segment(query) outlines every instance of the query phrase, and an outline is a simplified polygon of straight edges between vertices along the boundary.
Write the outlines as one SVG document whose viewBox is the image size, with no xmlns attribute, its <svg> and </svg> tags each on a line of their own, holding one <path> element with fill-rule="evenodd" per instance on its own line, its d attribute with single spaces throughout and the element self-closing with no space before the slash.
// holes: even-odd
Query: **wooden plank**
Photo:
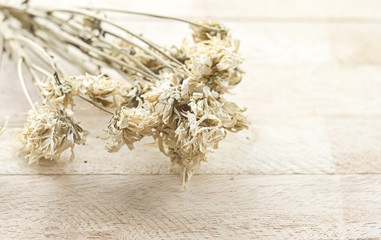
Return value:
<svg viewBox="0 0 381 240">
<path fill-rule="evenodd" d="M 362 116 L 352 117 L 338 117 L 329 117 L 326 121 L 329 138 L 331 141 L 332 154 L 335 160 L 335 168 L 337 173 L 351 173 L 355 172 L 362 173 L 381 173 L 381 117 L 366 117 Z"/>
<path fill-rule="evenodd" d="M 217 3 L 211 0 L 197 0 L 179 1 L 163 0 L 158 2 L 147 0 L 138 1 L 128 0 L 109 0 L 106 4 L 98 1 L 90 0 L 83 1 L 69 0 L 61 0 L 51 3 L 41 0 L 34 0 L 32 4 L 45 6 L 50 5 L 67 7 L 71 5 L 78 6 L 102 6 L 119 8 L 123 8 L 131 10 L 190 18 L 213 18 L 243 20 L 272 21 L 277 21 L 281 20 L 286 21 L 350 21 L 377 21 L 381 20 L 381 2 L 373 0 L 313 0 L 309 1 L 297 0 L 261 0 L 257 1 L 245 0 L 236 1 L 228 0 L 221 0 Z"/>
<path fill-rule="evenodd" d="M 194 176 L 186 192 L 182 189 L 178 178 L 174 176 L 100 175 L 83 176 L 73 175 L 60 176 L 55 175 L 49 176 L 35 175 L 33 176 L 0 176 L 0 212 L 0 238 L 5 239 L 39 239 L 43 238 L 62 239 L 82 239 L 86 238 L 99 239 L 140 239 L 144 238 L 155 239 L 288 239 L 377 239 L 381 234 L 381 208 L 379 204 L 381 192 L 381 175 L 359 175 L 329 176 L 321 175 L 299 176 Z"/>
<path fill-rule="evenodd" d="M 362 24 L 344 24 L 340 25 L 334 24 L 328 26 L 328 30 L 331 44 L 332 56 L 335 58 L 334 61 L 340 64 L 350 65 L 373 64 L 381 65 L 381 48 L 379 42 L 381 39 L 381 32 L 379 29 L 379 24 Z"/>
</svg>

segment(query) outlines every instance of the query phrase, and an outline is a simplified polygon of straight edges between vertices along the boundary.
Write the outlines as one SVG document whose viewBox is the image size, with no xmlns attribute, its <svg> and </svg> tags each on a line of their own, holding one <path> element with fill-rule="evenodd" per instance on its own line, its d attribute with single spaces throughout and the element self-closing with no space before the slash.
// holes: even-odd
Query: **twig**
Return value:
<svg viewBox="0 0 381 240">
<path fill-rule="evenodd" d="M 24 61 L 22 57 L 20 57 L 17 64 L 17 70 L 21 86 L 25 96 L 31 107 L 35 112 L 36 110 L 35 106 L 33 102 L 34 101 L 32 101 L 28 91 L 26 87 L 26 86 L 22 71 L 22 65 L 23 61 Z"/>
<path fill-rule="evenodd" d="M 2 39 L 1 43 L 0 56 L 0 70 L 1 68 L 3 55 L 5 46 L 5 39 Z"/>
<path fill-rule="evenodd" d="M 141 46 L 131 41 L 124 37 L 110 31 L 103 30 L 103 34 L 105 35 L 109 35 L 113 37 L 118 38 L 123 41 L 135 47 L 136 47 L 154 58 L 169 68 L 174 72 L 175 71 L 173 67 L 168 64 L 166 60 L 165 60 L 149 49 Z M 81 23 L 75 22 L 76 24 L 71 23 L 69 20 L 64 20 L 61 18 L 50 14 L 46 17 L 51 20 L 62 28 L 64 26 L 70 26 L 76 30 L 77 30 L 77 35 L 86 31 L 83 27 Z"/>
<path fill-rule="evenodd" d="M 172 70 L 174 73 L 175 69 L 172 66 L 167 63 L 164 59 L 158 56 L 152 51 L 146 48 L 141 47 L 141 46 L 136 44 L 131 41 L 130 41 L 126 38 L 114 33 L 109 31 L 105 31 L 106 36 L 107 34 L 120 39 L 120 40 L 125 41 L 125 42 L 134 46 L 142 50 L 147 53 L 148 53 L 148 55 L 152 56 L 161 63 Z"/>
<path fill-rule="evenodd" d="M 93 102 L 82 96 L 79 96 L 79 97 L 89 103 L 103 111 L 108 113 L 112 115 L 114 115 L 114 114 L 106 109 L 103 108 L 99 106 Z"/>
<path fill-rule="evenodd" d="M 127 14 L 134 15 L 138 15 L 150 17 L 177 21 L 185 23 L 199 27 L 204 28 L 209 30 L 223 32 L 227 30 L 223 29 L 220 29 L 212 27 L 207 26 L 190 21 L 184 19 L 173 17 L 166 16 L 154 14 L 140 12 L 124 10 L 123 9 L 103 8 L 91 8 L 85 7 L 81 9 L 100 11 L 101 13 L 102 11 L 109 12 L 114 12 Z"/>
<path fill-rule="evenodd" d="M 118 51 L 118 52 L 132 61 L 148 73 L 154 77 L 158 78 L 157 74 L 156 74 L 153 72 L 147 67 L 139 61 L 134 58 L 133 56 L 129 55 L 126 49 L 123 49 L 110 42 L 105 41 L 101 39 L 99 41 L 102 43 L 106 44 L 110 47 L 107 49 L 111 50 L 115 50 Z"/>
<path fill-rule="evenodd" d="M 44 36 L 40 33 L 47 33 L 40 31 L 36 31 L 36 36 L 40 38 L 42 41 L 51 46 L 52 49 L 57 53 L 70 62 L 74 63 L 74 65 L 82 71 L 90 73 L 93 73 L 93 70 L 86 66 L 85 63 L 89 63 L 89 62 L 95 65 L 97 64 L 93 63 L 93 59 L 86 55 L 85 54 L 86 58 L 81 57 L 77 55 L 73 54 L 69 48 L 69 45 L 65 45 L 63 41 L 57 39 L 53 39 L 48 36 Z M 81 51 L 80 49 L 77 50 Z"/>
<path fill-rule="evenodd" d="M 49 62 L 53 70 L 56 72 L 58 71 L 56 64 L 52 56 L 47 53 L 44 49 L 34 42 L 22 36 L 12 36 L 14 37 L 7 39 L 9 40 L 13 40 L 13 39 L 17 40 L 22 41 L 29 44 L 29 45 L 33 47 L 39 51 L 44 55 L 50 60 Z"/>
<path fill-rule="evenodd" d="M 151 47 L 167 58 L 179 65 L 183 64 L 176 59 L 163 52 L 163 51 L 158 48 L 148 40 L 119 25 L 107 19 L 92 13 L 84 11 L 68 9 L 52 9 L 50 10 L 44 10 L 48 13 L 59 12 L 64 12 L 82 15 L 85 16 L 110 24 L 110 25 L 115 27 L 138 39 L 144 43 Z"/>
<path fill-rule="evenodd" d="M 75 46 L 81 47 L 97 54 L 120 65 L 132 70 L 145 76 L 149 78 L 153 78 L 158 80 L 159 78 L 155 76 L 155 77 L 148 74 L 134 67 L 111 56 L 110 56 L 94 47 L 84 43 L 84 42 L 66 33 L 61 31 L 59 35 L 64 38 L 68 41 Z M 51 28 L 45 28 L 46 31 L 49 31 L 54 34 L 58 34 L 56 30 L 54 30 Z"/>
<path fill-rule="evenodd" d="M 31 67 L 37 71 L 43 74 L 48 77 L 51 77 L 52 75 L 52 73 L 50 73 L 46 70 L 41 67 L 36 65 L 37 64 L 32 64 Z"/>
</svg>

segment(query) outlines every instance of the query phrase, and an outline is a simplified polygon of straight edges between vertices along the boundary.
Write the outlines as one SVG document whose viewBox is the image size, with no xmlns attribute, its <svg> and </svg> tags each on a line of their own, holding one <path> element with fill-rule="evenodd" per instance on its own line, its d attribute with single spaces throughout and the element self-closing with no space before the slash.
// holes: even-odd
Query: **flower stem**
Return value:
<svg viewBox="0 0 381 240">
<path fill-rule="evenodd" d="M 110 111 L 109 110 L 102 108 L 104 107 L 101 107 L 90 100 L 89 100 L 86 98 L 82 96 L 79 96 L 79 97 L 89 103 L 103 111 L 112 115 L 115 115 Z"/>
<path fill-rule="evenodd" d="M 200 24 L 194 22 L 179 18 L 166 16 L 154 14 L 140 12 L 124 10 L 123 9 L 103 8 L 90 8 L 86 7 L 82 9 L 91 10 L 93 10 L 103 12 L 101 11 L 108 12 L 114 12 L 127 14 L 134 15 L 138 15 L 150 17 L 154 18 L 158 18 L 163 19 L 172 20 L 185 23 L 199 27 L 214 31 L 218 31 L 223 32 L 227 30 L 223 29 L 220 29 Z"/>
<path fill-rule="evenodd" d="M 78 10 L 68 9 L 53 9 L 51 10 L 46 10 L 47 13 L 61 12 L 65 12 L 69 13 L 76 14 L 93 18 L 93 19 L 101 21 L 117 28 L 138 39 L 152 48 L 161 54 L 175 63 L 179 65 L 183 64 L 176 59 L 165 53 L 154 44 L 153 44 L 148 40 L 129 30 L 111 21 L 96 14 L 90 13 L 92 12 Z"/>
<path fill-rule="evenodd" d="M 26 86 L 22 71 L 22 65 L 24 61 L 25 60 L 21 57 L 20 57 L 17 64 L 17 70 L 21 86 L 25 96 L 28 102 L 33 110 L 36 111 L 35 105 L 31 99 L 30 95 L 26 87 Z"/>
</svg>

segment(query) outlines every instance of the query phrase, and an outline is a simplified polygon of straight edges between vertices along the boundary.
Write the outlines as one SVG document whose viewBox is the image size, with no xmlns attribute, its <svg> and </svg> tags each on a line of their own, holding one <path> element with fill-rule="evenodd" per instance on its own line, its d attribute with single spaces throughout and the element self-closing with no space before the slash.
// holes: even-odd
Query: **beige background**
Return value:
<svg viewBox="0 0 381 240">
<path fill-rule="evenodd" d="M 86 145 L 75 148 L 76 158 L 73 163 L 62 162 L 55 164 L 46 161 L 37 166 L 30 166 L 12 150 L 13 128 L 22 127 L 28 105 L 21 92 L 13 62 L 7 59 L 2 62 L 0 80 L 0 122 L 7 115 L 11 115 L 10 128 L 0 139 L 0 237 L 5 238 L 110 239 L 207 239 L 231 239 L 236 237 L 242 239 L 377 239 L 381 237 L 381 95 L 381 1 L 318 0 L 198 1 L 122 1 L 107 1 L 107 6 L 174 16 L 190 19 L 211 18 L 219 20 L 231 29 L 235 37 L 241 39 L 241 51 L 246 59 L 243 67 L 246 72 L 244 79 L 228 98 L 248 108 L 247 114 L 251 123 L 250 129 L 227 137 L 193 178 L 186 191 L 182 191 L 179 176 L 168 175 L 169 161 L 155 148 L 150 146 L 151 139 L 144 139 L 133 152 L 126 149 L 114 154 L 106 153 L 102 140 L 95 136 L 102 136 L 108 119 L 100 112 L 82 104 L 77 119 L 92 132 Z M 180 43 L 183 37 L 190 34 L 189 28 L 183 24 L 136 17 L 119 17 L 115 20 L 164 44 Z M 100 1 L 57 1 L 54 5 L 67 6 L 75 5 L 106 6 Z M 43 0 L 31 3 L 46 6 Z"/>
</svg>

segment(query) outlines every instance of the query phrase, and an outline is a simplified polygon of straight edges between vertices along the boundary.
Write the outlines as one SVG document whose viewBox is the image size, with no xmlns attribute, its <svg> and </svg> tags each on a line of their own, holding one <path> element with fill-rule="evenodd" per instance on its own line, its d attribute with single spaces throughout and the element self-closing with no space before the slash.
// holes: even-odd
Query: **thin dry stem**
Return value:
<svg viewBox="0 0 381 240">
<path fill-rule="evenodd" d="M 140 12 L 124 10 L 124 9 L 104 8 L 105 7 L 99 8 L 90 8 L 86 7 L 82 9 L 97 11 L 98 12 L 114 12 L 127 14 L 136 15 L 146 16 L 148 17 L 164 19 L 177 21 L 185 23 L 199 27 L 214 31 L 225 31 L 227 30 L 215 28 L 196 23 L 194 22 L 179 18 L 166 16 L 154 14 Z"/>
<path fill-rule="evenodd" d="M 49 31 L 52 33 L 59 34 L 60 36 L 73 44 L 88 50 L 97 54 L 122 66 L 132 70 L 145 76 L 150 79 L 154 78 L 158 79 L 157 78 L 156 76 L 151 76 L 151 75 L 136 68 L 109 55 L 101 51 L 96 48 L 84 43 L 80 40 L 64 32 L 56 33 L 58 32 L 51 29 L 47 29 L 47 31 Z"/>
<path fill-rule="evenodd" d="M 42 59 L 48 59 L 48 61 L 47 61 L 50 65 L 53 71 L 58 72 L 57 65 L 55 62 L 55 61 L 52 56 L 47 53 L 43 48 L 34 42 L 29 39 L 22 36 L 12 36 L 14 37 L 7 39 L 10 40 L 17 40 L 22 41 L 28 44 L 34 49 L 38 50 L 38 51 L 46 57 Z"/>
<path fill-rule="evenodd" d="M 28 102 L 33 110 L 36 110 L 35 105 L 31 99 L 31 98 L 26 86 L 22 71 L 23 58 L 19 58 L 17 65 L 17 70 L 21 86 L 25 96 Z"/>
<path fill-rule="evenodd" d="M 99 106 L 93 102 L 89 100 L 82 96 L 79 96 L 79 97 L 92 105 L 101 110 L 111 115 L 112 115 L 114 114 L 110 111 L 107 111 L 109 110 L 103 108 Z"/>
<path fill-rule="evenodd" d="M 160 49 L 158 48 L 148 40 L 143 37 L 138 35 L 139 34 L 134 33 L 126 28 L 119 25 L 111 21 L 96 14 L 89 12 L 77 10 L 67 9 L 49 9 L 51 10 L 46 10 L 47 13 L 60 12 L 64 12 L 83 15 L 84 16 L 90 17 L 97 20 L 110 24 L 110 25 L 115 27 L 138 39 L 152 48 L 164 56 L 177 64 L 181 65 L 181 62 L 180 62 L 176 59 L 165 53 Z"/>
</svg>

